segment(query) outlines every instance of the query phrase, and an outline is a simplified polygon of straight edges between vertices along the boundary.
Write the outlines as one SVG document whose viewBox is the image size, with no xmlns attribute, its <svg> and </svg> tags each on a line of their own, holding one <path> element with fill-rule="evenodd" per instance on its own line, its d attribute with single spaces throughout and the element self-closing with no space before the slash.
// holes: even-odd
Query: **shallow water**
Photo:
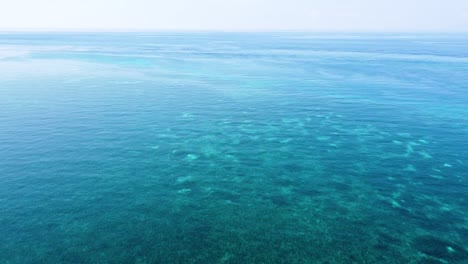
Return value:
<svg viewBox="0 0 468 264">
<path fill-rule="evenodd" d="M 181 33 L 0 33 L 0 263 L 468 263 L 468 36 L 442 35 L 335 35 L 300 33 L 263 34 Z"/>
</svg>

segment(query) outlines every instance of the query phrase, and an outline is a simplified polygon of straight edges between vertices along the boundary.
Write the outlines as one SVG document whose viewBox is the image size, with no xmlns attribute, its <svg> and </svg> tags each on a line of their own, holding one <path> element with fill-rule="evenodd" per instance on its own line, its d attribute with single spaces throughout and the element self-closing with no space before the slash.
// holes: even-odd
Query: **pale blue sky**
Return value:
<svg viewBox="0 0 468 264">
<path fill-rule="evenodd" d="M 379 32 L 398 31 L 424 31 L 453 32 L 468 31 L 468 0 L 113 0 L 112 0 L 1 0 L 0 11 L 0 30 L 194 30 L 239 31 L 305 30 L 310 31 L 375 31 Z"/>
</svg>

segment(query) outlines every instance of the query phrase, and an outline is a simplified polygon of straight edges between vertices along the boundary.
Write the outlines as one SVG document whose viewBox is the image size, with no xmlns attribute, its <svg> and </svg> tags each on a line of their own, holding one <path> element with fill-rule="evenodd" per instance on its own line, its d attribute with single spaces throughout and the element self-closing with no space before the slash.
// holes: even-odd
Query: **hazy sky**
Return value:
<svg viewBox="0 0 468 264">
<path fill-rule="evenodd" d="M 0 0 L 0 30 L 32 30 L 36 29 L 73 30 L 213 30 L 220 31 L 297 30 L 320 31 L 448 31 L 468 31 L 468 0 Z"/>
</svg>

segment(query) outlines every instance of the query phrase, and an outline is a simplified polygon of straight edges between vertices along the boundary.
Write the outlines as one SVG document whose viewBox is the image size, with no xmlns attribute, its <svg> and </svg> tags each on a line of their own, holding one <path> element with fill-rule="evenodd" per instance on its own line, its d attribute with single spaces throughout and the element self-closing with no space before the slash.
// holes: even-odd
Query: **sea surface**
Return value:
<svg viewBox="0 0 468 264">
<path fill-rule="evenodd" d="M 298 263 L 400 263 L 423 264 L 468 263 L 468 35 L 263 33 L 0 33 L 0 264 L 73 263 L 136 263 L 140 264 L 215 263 Z"/>
</svg>

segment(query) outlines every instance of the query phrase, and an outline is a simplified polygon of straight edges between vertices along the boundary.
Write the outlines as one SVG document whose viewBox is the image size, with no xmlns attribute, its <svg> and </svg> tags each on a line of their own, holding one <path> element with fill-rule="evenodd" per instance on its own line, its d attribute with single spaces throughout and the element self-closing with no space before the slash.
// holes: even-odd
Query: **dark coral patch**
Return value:
<svg viewBox="0 0 468 264">
<path fill-rule="evenodd" d="M 447 241 L 444 241 L 435 237 L 429 236 L 422 236 L 415 239 L 412 244 L 419 251 L 425 254 L 436 258 L 445 260 L 450 261 L 458 261 L 468 259 L 468 252 L 463 248 L 457 245 Z"/>
</svg>

